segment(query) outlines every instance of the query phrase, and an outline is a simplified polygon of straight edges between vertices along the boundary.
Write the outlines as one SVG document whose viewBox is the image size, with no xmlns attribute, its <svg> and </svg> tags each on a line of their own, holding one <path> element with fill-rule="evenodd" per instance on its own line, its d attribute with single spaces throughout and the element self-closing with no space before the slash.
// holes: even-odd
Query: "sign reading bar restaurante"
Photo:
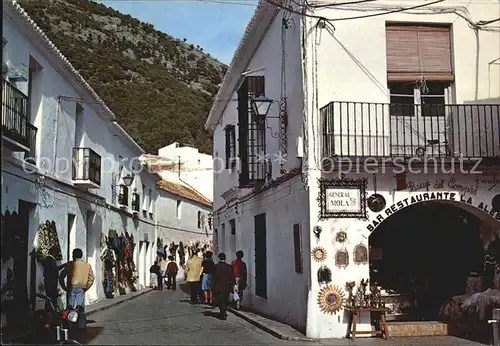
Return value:
<svg viewBox="0 0 500 346">
<path fill-rule="evenodd" d="M 383 221 L 394 213 L 413 204 L 426 201 L 439 200 L 443 200 L 456 201 L 475 206 L 500 221 L 500 212 L 495 211 L 487 204 L 483 202 L 479 202 L 476 206 L 473 202 L 471 197 L 465 198 L 465 195 L 458 195 L 457 193 L 445 192 L 426 192 L 424 193 L 416 194 L 403 199 L 385 209 L 385 211 L 372 220 L 370 222 L 367 226 L 367 230 L 371 232 Z"/>
</svg>

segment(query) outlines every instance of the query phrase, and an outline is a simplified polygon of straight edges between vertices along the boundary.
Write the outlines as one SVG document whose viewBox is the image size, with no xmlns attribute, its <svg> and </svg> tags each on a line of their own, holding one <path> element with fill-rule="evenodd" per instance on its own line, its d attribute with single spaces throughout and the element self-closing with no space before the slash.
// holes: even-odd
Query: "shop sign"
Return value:
<svg viewBox="0 0 500 346">
<path fill-rule="evenodd" d="M 326 190 L 326 196 L 327 200 L 326 211 L 331 213 L 354 212 L 359 212 L 361 208 L 361 191 L 358 189 L 334 188 L 330 188 Z"/>
<path fill-rule="evenodd" d="M 478 191 L 477 184 L 470 184 L 466 185 L 458 183 L 455 177 L 453 176 L 448 179 L 436 179 L 434 182 L 428 179 L 418 182 L 412 182 L 414 181 L 407 182 L 406 187 L 410 192 L 414 192 L 424 190 L 428 191 L 430 189 L 436 190 L 443 189 L 449 189 L 457 191 L 461 193 L 466 193 L 476 195 Z"/>
<path fill-rule="evenodd" d="M 336 179 L 330 180 L 321 178 L 318 180 L 319 186 L 319 194 L 318 198 L 319 206 L 319 220 L 330 218 L 366 218 L 366 192 L 367 180 L 363 178 L 361 179 Z"/>
<path fill-rule="evenodd" d="M 384 212 L 379 214 L 373 219 L 370 222 L 367 226 L 367 230 L 371 232 L 375 230 L 378 225 L 394 213 L 413 204 L 421 202 L 436 200 L 447 200 L 460 202 L 477 207 L 490 215 L 500 222 L 500 212 L 493 210 L 490 205 L 484 202 L 481 202 L 474 204 L 471 197 L 466 197 L 466 195 L 459 195 L 453 192 L 426 192 L 424 193 L 414 194 L 386 208 Z"/>
</svg>

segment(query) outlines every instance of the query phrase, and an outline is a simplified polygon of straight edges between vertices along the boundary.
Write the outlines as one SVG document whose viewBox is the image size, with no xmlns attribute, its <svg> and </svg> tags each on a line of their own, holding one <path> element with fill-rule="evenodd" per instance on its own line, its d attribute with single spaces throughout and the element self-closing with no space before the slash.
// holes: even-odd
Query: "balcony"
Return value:
<svg viewBox="0 0 500 346">
<path fill-rule="evenodd" d="M 2 136 L 3 144 L 8 147 L 13 151 L 19 151 L 27 153 L 33 158 L 36 139 L 37 128 L 29 123 L 29 101 L 27 96 L 6 80 L 2 80 Z"/>
<path fill-rule="evenodd" d="M 78 147 L 73 149 L 72 178 L 74 185 L 86 189 L 99 188 L 101 181 L 101 156 L 91 149 L 89 148 L 84 148 Z"/>
<path fill-rule="evenodd" d="M 414 158 L 435 158 L 451 160 L 457 158 L 471 162 L 481 158 L 483 163 L 500 163 L 500 104 L 467 104 L 457 105 L 427 104 L 423 105 L 350 102 L 332 102 L 320 109 L 322 132 L 322 155 L 326 164 L 329 158 L 350 158 L 358 162 L 368 158 L 397 158 L 404 161 Z"/>
</svg>

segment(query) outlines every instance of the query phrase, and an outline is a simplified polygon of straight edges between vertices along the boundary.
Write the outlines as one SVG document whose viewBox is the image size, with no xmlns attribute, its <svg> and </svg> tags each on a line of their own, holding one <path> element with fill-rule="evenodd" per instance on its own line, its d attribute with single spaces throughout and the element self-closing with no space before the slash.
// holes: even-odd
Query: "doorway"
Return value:
<svg viewBox="0 0 500 346">
<path fill-rule="evenodd" d="M 18 215 L 18 221 L 19 229 L 15 230 L 16 234 L 15 239 L 14 261 L 13 269 L 14 275 L 14 281 L 17 305 L 21 311 L 26 311 L 29 305 L 29 296 L 28 291 L 32 292 L 34 290 L 29 286 L 36 285 L 36 280 L 32 281 L 31 269 L 32 270 L 36 271 L 36 268 L 31 268 L 29 252 L 29 235 L 30 225 L 33 220 L 36 206 L 35 204 L 21 200 L 19 200 L 18 205 L 19 214 Z"/>
<path fill-rule="evenodd" d="M 427 202 L 414 205 L 397 212 L 387 219 L 370 235 L 369 242 L 372 254 L 370 260 L 370 280 L 376 282 L 386 290 L 391 300 L 396 301 L 400 309 L 389 314 L 389 319 L 404 321 L 438 321 L 441 305 L 448 299 L 465 293 L 468 277 L 483 274 L 483 249 L 480 235 L 479 218 L 456 206 L 435 202 Z"/>
<path fill-rule="evenodd" d="M 72 214 L 68 214 L 67 233 L 67 237 L 68 241 L 67 244 L 67 261 L 68 261 L 72 260 L 72 251 L 76 246 L 76 215 Z"/>
<path fill-rule="evenodd" d="M 262 213 L 254 216 L 254 222 L 255 232 L 254 236 L 255 256 L 255 293 L 256 295 L 267 299 L 267 245 L 266 218 L 266 214 Z"/>
</svg>

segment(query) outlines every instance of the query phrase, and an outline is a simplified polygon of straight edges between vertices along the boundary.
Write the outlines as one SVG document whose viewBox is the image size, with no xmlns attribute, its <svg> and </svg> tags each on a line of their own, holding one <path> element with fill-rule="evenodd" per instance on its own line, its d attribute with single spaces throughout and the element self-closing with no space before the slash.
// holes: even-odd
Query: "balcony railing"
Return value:
<svg viewBox="0 0 500 346">
<path fill-rule="evenodd" d="M 27 96 L 10 83 L 3 79 L 2 82 L 2 138 L 6 140 L 14 150 L 19 150 L 27 152 L 34 151 L 36 140 L 37 128 L 29 123 L 29 101 Z"/>
<path fill-rule="evenodd" d="M 323 143 L 322 154 L 324 158 L 343 157 L 393 157 L 408 159 L 414 157 L 456 158 L 460 157 L 466 160 L 481 158 L 500 159 L 500 105 L 482 104 L 446 105 L 438 104 L 434 105 L 392 104 L 349 102 L 331 102 L 320 110 Z"/>
<path fill-rule="evenodd" d="M 88 188 L 96 188 L 100 186 L 101 180 L 101 156 L 91 149 L 87 148 L 78 147 L 73 149 L 72 179 L 75 185 L 79 185 Z"/>
</svg>

